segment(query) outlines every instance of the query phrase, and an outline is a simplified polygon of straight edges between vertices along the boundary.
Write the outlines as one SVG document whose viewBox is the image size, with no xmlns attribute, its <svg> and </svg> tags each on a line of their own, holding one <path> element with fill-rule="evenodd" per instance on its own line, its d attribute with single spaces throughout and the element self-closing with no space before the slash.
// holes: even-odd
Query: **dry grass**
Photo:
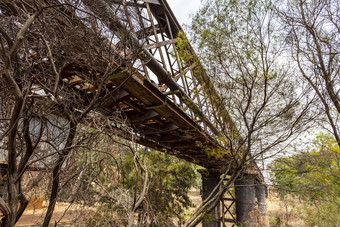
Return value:
<svg viewBox="0 0 340 227">
<path fill-rule="evenodd" d="M 280 200 L 277 196 L 277 195 L 273 193 L 269 193 L 269 197 L 267 199 L 267 211 L 269 219 L 270 225 L 271 226 L 285 226 L 304 227 L 308 227 L 304 222 L 302 219 L 302 215 L 301 210 L 303 208 L 303 204 L 297 199 L 290 196 L 289 196 L 283 200 Z"/>
<path fill-rule="evenodd" d="M 270 226 L 284 226 L 307 227 L 302 220 L 300 211 L 303 207 L 303 205 L 298 199 L 290 197 L 287 198 L 283 201 L 278 198 L 274 193 L 270 193 L 267 199 L 267 211 L 270 222 Z M 55 211 L 51 220 L 51 226 L 54 226 L 55 222 L 59 222 L 58 226 L 85 226 L 85 217 L 90 217 L 95 211 L 90 208 L 84 209 L 84 206 L 71 205 L 67 203 L 57 203 Z M 41 226 L 47 208 L 47 204 L 41 204 L 42 202 L 41 198 L 32 200 L 28 207 L 31 209 L 27 209 L 19 221 L 16 226 L 18 227 L 37 226 Z M 195 209 L 202 202 L 200 192 L 199 190 L 194 188 L 189 191 L 189 196 L 195 206 L 185 211 L 185 215 L 188 216 L 193 213 Z M 177 223 L 175 219 L 173 223 Z M 198 227 L 202 226 L 200 223 Z"/>
</svg>

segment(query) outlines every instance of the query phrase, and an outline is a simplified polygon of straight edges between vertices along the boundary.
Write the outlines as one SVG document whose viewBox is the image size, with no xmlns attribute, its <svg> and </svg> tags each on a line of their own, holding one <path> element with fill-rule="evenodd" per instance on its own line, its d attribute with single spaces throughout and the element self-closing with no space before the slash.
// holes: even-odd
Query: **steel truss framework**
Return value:
<svg viewBox="0 0 340 227">
<path fill-rule="evenodd" d="M 133 48 L 121 46 L 122 40 L 126 38 L 131 40 L 132 46 L 141 48 L 142 54 L 133 64 L 134 72 L 128 71 L 116 73 L 120 75 L 111 78 L 111 82 L 120 87 L 114 96 L 114 100 L 101 107 L 101 113 L 110 114 L 118 106 L 125 114 L 137 132 L 138 138 L 137 143 L 167 152 L 216 172 L 223 172 L 230 160 L 228 156 L 218 159 L 209 157 L 205 150 L 216 149 L 221 125 L 216 121 L 232 124 L 226 110 L 218 103 L 212 103 L 212 96 L 218 97 L 208 77 L 189 43 L 181 47 L 191 58 L 187 61 L 180 56 L 178 43 L 184 40 L 180 35 L 182 29 L 165 0 L 125 1 L 104 0 L 96 1 L 83 0 L 84 4 L 98 17 L 110 18 L 112 23 L 104 24 L 116 35 L 112 44 L 121 49 L 122 56 L 126 57 L 131 53 Z M 215 114 L 224 112 L 224 115 Z"/>
<path fill-rule="evenodd" d="M 108 12 L 107 17 L 114 11 L 116 19 L 115 25 L 119 24 L 121 30 L 126 29 L 126 33 L 131 33 L 130 35 L 150 59 L 138 61 L 132 65 L 139 71 L 131 76 L 127 74 L 125 76 L 113 79 L 114 84 L 123 84 L 114 102 L 121 108 L 134 126 L 139 135 L 139 143 L 160 150 L 164 150 L 177 156 L 205 167 L 214 172 L 223 172 L 229 161 L 227 157 L 219 159 L 210 158 L 203 148 L 217 148 L 216 140 L 221 129 L 219 122 L 224 122 L 229 129 L 234 127 L 225 109 L 220 107 L 220 103 L 212 103 L 212 99 L 216 98 L 217 94 L 189 43 L 184 47 L 189 55 L 195 56 L 187 60 L 183 60 L 179 53 L 177 43 L 181 41 L 180 33 L 182 30 L 166 1 L 161 0 L 134 1 L 109 1 L 112 11 Z M 218 220 L 225 226 L 229 223 L 236 223 L 236 219 L 232 212 L 236 200 L 230 192 L 227 192 L 221 201 L 221 216 Z M 89 8 L 95 12 L 96 6 L 85 1 Z M 106 106 L 102 109 L 110 114 L 112 106 Z M 217 112 L 224 112 L 224 115 L 213 114 Z"/>
<path fill-rule="evenodd" d="M 225 224 L 230 223 L 237 223 L 237 221 L 234 213 L 233 213 L 236 201 L 234 194 L 230 191 L 227 191 L 221 200 L 221 214 L 220 221 L 223 227 L 224 227 L 228 226 Z M 235 226 L 235 224 L 232 224 L 232 226 Z"/>
</svg>

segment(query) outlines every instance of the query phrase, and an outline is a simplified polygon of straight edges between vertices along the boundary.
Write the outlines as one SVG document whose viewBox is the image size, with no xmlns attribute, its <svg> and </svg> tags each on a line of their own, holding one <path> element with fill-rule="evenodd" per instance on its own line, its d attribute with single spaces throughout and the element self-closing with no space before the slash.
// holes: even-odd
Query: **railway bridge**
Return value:
<svg viewBox="0 0 340 227">
<path fill-rule="evenodd" d="M 137 142 L 141 144 L 161 151 L 165 151 L 178 157 L 197 164 L 206 168 L 209 174 L 203 177 L 203 188 L 202 199 L 207 198 L 219 181 L 221 176 L 226 170 L 232 158 L 226 150 L 222 156 L 216 157 L 209 152 L 221 148 L 221 130 L 227 130 L 226 134 L 232 135 L 235 140 L 240 136 L 228 112 L 221 103 L 218 94 L 190 44 L 186 41 L 183 31 L 166 0 L 122 1 L 97 1 L 83 0 L 84 4 L 97 16 L 110 18 L 110 22 L 105 25 L 122 38 L 129 39 L 132 45 L 140 47 L 142 52 L 140 65 L 135 66 L 136 71 L 132 72 L 126 71 L 120 72 L 111 78 L 112 83 L 122 85 L 117 91 L 113 105 L 102 106 L 102 112 L 110 114 L 112 106 L 117 105 L 123 110 L 138 134 Z M 265 216 L 265 205 L 266 189 L 263 177 L 256 164 L 252 163 L 235 182 L 235 197 L 224 198 L 213 212 L 214 220 L 204 221 L 203 226 L 219 226 L 228 222 L 234 223 L 238 222 L 244 224 L 257 222 L 251 218 L 251 213 L 257 205 L 261 216 Z M 113 15 L 112 11 L 107 10 L 109 2 L 117 12 L 120 7 L 124 13 L 120 15 Z M 230 211 L 234 202 L 236 206 L 236 216 Z M 225 141 L 222 147 L 228 147 Z M 263 221 L 260 225 L 267 225 Z"/>
<path fill-rule="evenodd" d="M 228 168 L 235 157 L 242 157 L 242 153 L 232 155 L 227 148 L 233 143 L 238 143 L 241 136 L 235 126 L 212 83 L 190 44 L 185 38 L 184 32 L 170 8 L 166 0 L 82 0 L 84 7 L 92 12 L 99 20 L 103 20 L 107 29 L 117 36 L 117 40 L 111 40 L 111 48 L 121 48 L 124 43 L 128 43 L 121 55 L 127 59 L 134 49 L 138 49 L 137 60 L 131 63 L 125 61 L 125 67 L 120 67 L 114 75 L 110 76 L 107 84 L 114 90 L 110 99 L 97 108 L 98 113 L 105 115 L 112 115 L 119 108 L 135 131 L 137 143 L 178 157 L 206 168 L 208 174 L 202 174 L 203 189 L 202 200 L 206 199 L 218 183 L 224 173 L 230 174 L 237 170 L 232 166 Z M 213 218 L 209 220 L 203 221 L 203 226 L 224 226 L 228 223 L 239 223 L 254 226 L 259 225 L 253 216 L 255 210 L 259 210 L 259 216 L 266 217 L 266 211 L 265 201 L 266 195 L 266 187 L 262 174 L 253 160 L 239 176 L 234 183 L 236 193 L 222 199 L 211 213 Z M 69 85 L 77 87 L 86 95 L 90 94 L 93 90 L 93 86 L 85 83 L 81 77 L 76 75 L 76 66 L 69 65 L 65 67 L 60 74 L 60 81 Z M 231 210 L 236 204 L 236 215 Z M 224 135 L 229 135 L 229 140 L 224 139 Z M 262 221 L 261 226 L 268 225 Z"/>
</svg>

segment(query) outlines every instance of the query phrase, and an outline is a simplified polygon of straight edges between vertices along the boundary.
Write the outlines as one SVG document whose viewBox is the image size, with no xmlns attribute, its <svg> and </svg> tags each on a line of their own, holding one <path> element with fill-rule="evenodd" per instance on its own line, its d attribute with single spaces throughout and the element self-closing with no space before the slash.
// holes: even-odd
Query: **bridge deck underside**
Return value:
<svg viewBox="0 0 340 227">
<path fill-rule="evenodd" d="M 216 149 L 217 145 L 215 141 L 194 121 L 182 110 L 180 106 L 176 105 L 168 99 L 167 95 L 160 91 L 159 88 L 137 72 L 130 73 L 126 71 L 120 71 L 106 84 L 115 92 L 102 105 L 98 107 L 98 112 L 105 115 L 114 115 L 118 110 L 123 112 L 123 116 L 126 117 L 127 122 L 133 127 L 135 132 L 138 137 L 136 141 L 140 144 L 174 155 L 180 158 L 202 166 L 212 171 L 222 171 L 227 165 L 229 161 L 227 155 L 223 158 L 217 158 L 210 156 L 211 149 Z M 68 78 L 70 82 L 67 84 L 71 87 L 80 82 L 70 80 L 71 75 L 66 72 L 61 75 L 63 79 Z M 87 92 L 86 90 L 82 91 L 77 90 L 85 96 Z"/>
</svg>

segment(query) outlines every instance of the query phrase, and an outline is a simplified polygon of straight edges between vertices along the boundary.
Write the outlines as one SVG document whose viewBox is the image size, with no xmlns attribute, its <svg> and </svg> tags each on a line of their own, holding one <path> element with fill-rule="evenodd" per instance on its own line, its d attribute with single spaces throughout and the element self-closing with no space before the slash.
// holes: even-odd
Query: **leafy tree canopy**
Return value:
<svg viewBox="0 0 340 227">
<path fill-rule="evenodd" d="M 338 226 L 340 222 L 340 150 L 333 136 L 326 134 L 319 134 L 312 143 L 312 147 L 302 152 L 289 157 L 285 157 L 279 158 L 272 162 L 269 167 L 274 185 L 279 195 L 283 197 L 289 195 L 297 196 L 304 201 L 308 202 L 310 206 L 305 206 L 306 218 L 307 223 L 312 225 L 327 226 Z"/>
<path fill-rule="evenodd" d="M 87 188 L 86 194 L 92 193 L 90 197 L 100 197 L 103 203 L 100 215 L 110 216 L 113 220 L 109 223 L 111 225 L 127 225 L 126 221 L 123 217 L 126 213 L 126 209 L 131 209 L 131 204 L 137 201 L 132 201 L 134 192 L 142 190 L 144 182 L 148 184 L 145 197 L 148 204 L 148 208 L 153 215 L 152 215 L 157 226 L 175 226 L 173 222 L 175 217 L 179 222 L 183 222 L 185 210 L 190 207 L 192 203 L 188 195 L 189 189 L 199 185 L 199 181 L 198 173 L 194 164 L 186 162 L 175 157 L 156 151 L 148 149 L 138 149 L 135 154 L 129 152 L 125 152 L 115 155 L 115 161 L 108 158 L 103 159 L 102 155 L 95 154 L 92 158 L 97 161 L 95 166 L 88 171 L 86 176 L 88 182 L 96 182 L 93 187 Z M 140 184 L 141 178 L 140 170 L 134 168 L 135 164 L 136 155 L 138 155 L 140 163 L 147 168 L 148 176 L 148 181 L 143 180 Z M 104 225 L 108 224 L 102 220 L 92 219 L 89 225 L 97 224 Z M 103 194 L 102 187 L 108 194 Z M 122 216 L 120 219 L 116 216 Z M 101 185 L 99 189 L 97 185 Z M 136 211 L 141 215 L 143 214 Z"/>
</svg>

